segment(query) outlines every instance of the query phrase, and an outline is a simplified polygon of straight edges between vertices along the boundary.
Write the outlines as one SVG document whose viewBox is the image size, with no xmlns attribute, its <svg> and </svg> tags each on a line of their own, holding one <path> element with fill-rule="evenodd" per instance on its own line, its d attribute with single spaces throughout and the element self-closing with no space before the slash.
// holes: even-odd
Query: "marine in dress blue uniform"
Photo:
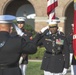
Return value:
<svg viewBox="0 0 76 75">
<path fill-rule="evenodd" d="M 45 32 L 41 34 L 40 33 L 36 35 L 38 36 L 35 37 L 41 36 L 40 40 L 39 38 L 38 46 L 43 45 L 46 49 L 45 53 L 44 54 L 42 63 L 41 68 L 43 71 L 44 69 L 44 75 L 65 75 L 67 72 L 68 67 L 69 69 L 69 52 L 67 44 L 66 39 L 63 33 L 59 31 L 58 32 L 58 27 L 56 22 L 50 22 L 49 25 L 49 30 L 46 31 L 45 29 L 46 32 Z"/>
<path fill-rule="evenodd" d="M 22 75 L 21 71 L 19 67 L 19 60 L 22 53 L 31 54 L 35 53 L 37 50 L 36 44 L 35 43 L 30 41 L 27 35 L 25 37 L 24 35 L 20 36 L 16 35 L 18 36 L 11 36 L 10 33 L 10 28 L 12 24 L 13 26 L 13 20 L 16 20 L 16 17 L 11 15 L 0 15 L 0 75 Z"/>
<path fill-rule="evenodd" d="M 20 58 L 20 62 L 19 60 L 20 67 L 22 71 L 22 74 L 25 75 L 26 75 L 26 70 L 28 62 L 28 54 L 24 54 L 24 52 Z M 26 34 L 28 35 L 26 36 L 29 36 L 30 39 L 32 37 L 31 33 L 24 29 L 25 21 L 26 21 L 25 17 L 18 17 L 16 18 L 17 20 L 17 26 Z"/>
</svg>

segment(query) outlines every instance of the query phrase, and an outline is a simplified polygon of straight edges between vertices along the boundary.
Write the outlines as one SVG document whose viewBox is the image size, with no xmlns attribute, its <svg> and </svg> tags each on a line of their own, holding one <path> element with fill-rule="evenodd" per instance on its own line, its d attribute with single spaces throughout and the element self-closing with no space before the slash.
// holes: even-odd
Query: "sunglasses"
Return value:
<svg viewBox="0 0 76 75">
<path fill-rule="evenodd" d="M 57 28 L 57 26 L 49 26 L 49 28 Z"/>
</svg>

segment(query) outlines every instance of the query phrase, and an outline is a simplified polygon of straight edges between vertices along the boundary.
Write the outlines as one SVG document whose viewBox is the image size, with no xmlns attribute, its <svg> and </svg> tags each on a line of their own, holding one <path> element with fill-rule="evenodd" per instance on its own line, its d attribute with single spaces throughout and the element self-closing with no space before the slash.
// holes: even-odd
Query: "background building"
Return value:
<svg viewBox="0 0 76 75">
<path fill-rule="evenodd" d="M 47 25 L 46 21 L 48 17 L 46 13 L 47 11 L 46 12 L 47 6 L 47 0 L 1 0 L 0 3 L 0 14 L 9 14 L 17 16 L 27 16 L 33 14 L 35 17 L 35 19 L 26 19 L 26 23 L 32 26 L 33 26 L 33 27 L 36 31 L 40 31 L 41 28 Z M 59 27 L 61 31 L 62 31 L 67 35 L 70 31 L 71 33 L 71 25 L 73 22 L 73 14 L 74 10 L 73 5 L 73 0 L 65 0 L 67 1 L 63 0 L 58 0 L 58 8 L 57 6 L 55 10 L 56 14 L 56 18 L 57 17 L 63 20 L 64 20 L 65 17 L 65 21 L 60 23 L 59 22 Z"/>
</svg>

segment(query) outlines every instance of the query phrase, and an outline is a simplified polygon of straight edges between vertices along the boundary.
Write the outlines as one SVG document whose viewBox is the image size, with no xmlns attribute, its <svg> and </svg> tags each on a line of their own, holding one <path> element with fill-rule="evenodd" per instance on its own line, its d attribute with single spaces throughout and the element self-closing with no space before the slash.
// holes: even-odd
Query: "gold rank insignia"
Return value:
<svg viewBox="0 0 76 75">
<path fill-rule="evenodd" d="M 50 39 L 44 39 L 47 41 L 53 41 Z"/>
</svg>

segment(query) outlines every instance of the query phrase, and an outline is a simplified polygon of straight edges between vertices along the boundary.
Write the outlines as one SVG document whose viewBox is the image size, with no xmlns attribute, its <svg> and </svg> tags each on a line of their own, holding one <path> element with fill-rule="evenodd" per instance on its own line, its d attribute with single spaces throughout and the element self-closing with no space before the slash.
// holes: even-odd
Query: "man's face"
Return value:
<svg viewBox="0 0 76 75">
<path fill-rule="evenodd" d="M 19 28 L 23 28 L 23 27 L 25 23 L 24 21 L 18 21 L 17 24 Z"/>
<path fill-rule="evenodd" d="M 56 27 L 49 27 L 49 29 L 52 34 L 56 33 L 58 28 Z"/>
<path fill-rule="evenodd" d="M 19 28 L 23 28 L 24 24 L 22 23 L 18 23 L 18 26 Z"/>
</svg>

